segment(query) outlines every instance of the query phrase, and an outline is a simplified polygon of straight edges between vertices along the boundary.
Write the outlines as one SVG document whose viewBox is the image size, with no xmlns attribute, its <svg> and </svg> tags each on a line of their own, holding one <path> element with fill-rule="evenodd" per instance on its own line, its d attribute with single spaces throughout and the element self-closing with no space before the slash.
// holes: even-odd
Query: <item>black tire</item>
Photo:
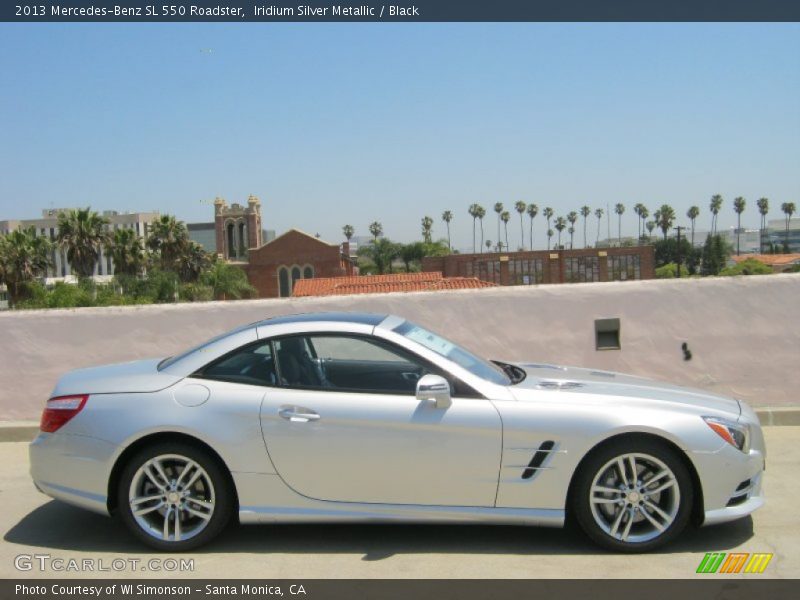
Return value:
<svg viewBox="0 0 800 600">
<path fill-rule="evenodd" d="M 596 449 L 584 460 L 576 474 L 570 500 L 571 513 L 584 533 L 596 544 L 615 551 L 633 553 L 650 551 L 674 540 L 685 528 L 690 519 L 694 494 L 692 478 L 681 456 L 666 443 L 653 439 L 631 437 L 615 440 Z M 625 474 L 621 475 L 615 459 L 633 455 L 634 466 L 642 477 L 631 482 L 631 466 L 629 458 L 622 461 Z M 593 481 L 598 478 L 597 484 L 607 488 L 624 488 L 623 476 L 632 489 L 625 491 L 619 489 L 614 493 L 598 491 L 592 492 Z M 667 466 L 673 476 L 657 481 L 652 471 L 664 472 L 663 466 Z M 645 495 L 671 481 L 675 482 L 668 488 L 651 496 Z M 653 504 L 673 518 L 670 522 L 654 509 Z M 626 541 L 622 539 L 627 521 L 631 521 Z M 649 519 L 659 523 L 664 530 L 659 530 Z M 615 535 L 611 535 L 616 523 L 618 528 Z M 620 481 L 613 479 L 614 472 Z M 637 486 L 637 480 L 644 485 Z M 645 491 L 644 495 L 636 490 Z"/>
<path fill-rule="evenodd" d="M 205 451 L 192 445 L 178 442 L 160 442 L 139 451 L 127 462 L 121 474 L 118 487 L 118 511 L 122 520 L 134 536 L 152 548 L 163 551 L 178 552 L 190 550 L 206 544 L 222 532 L 229 521 L 234 509 L 233 494 L 229 475 L 217 459 Z M 152 510 L 145 515 L 134 516 L 129 495 L 135 478 L 139 490 L 141 485 L 150 486 L 150 494 L 161 495 L 162 491 L 155 488 L 152 479 L 139 471 L 155 457 L 179 457 L 195 464 L 204 472 L 191 487 L 186 489 L 187 496 L 171 509 L 179 513 L 178 520 L 186 519 L 186 534 L 175 536 L 175 519 L 169 519 L 172 532 L 165 540 L 148 531 L 142 521 L 153 521 L 152 527 L 157 526 L 159 518 L 163 522 L 165 513 L 172 505 L 168 503 L 157 509 L 152 508 L 161 501 L 154 498 L 150 504 L 138 504 Z M 161 460 L 159 464 L 169 480 L 175 481 L 181 474 L 179 458 Z M 210 514 L 210 518 L 201 518 L 190 515 L 188 511 L 195 509 L 196 513 Z M 212 508 L 203 508 L 192 499 L 208 503 L 210 497 Z M 180 539 L 191 533 L 190 526 L 194 526 L 199 530 L 186 539 Z M 195 471 L 187 471 L 189 481 Z M 151 472 L 156 470 L 150 467 Z"/>
</svg>

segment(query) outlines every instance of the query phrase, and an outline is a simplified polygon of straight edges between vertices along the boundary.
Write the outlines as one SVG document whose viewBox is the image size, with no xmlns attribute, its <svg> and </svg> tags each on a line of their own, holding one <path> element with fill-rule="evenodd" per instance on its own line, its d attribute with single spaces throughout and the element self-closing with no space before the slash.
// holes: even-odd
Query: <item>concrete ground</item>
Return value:
<svg viewBox="0 0 800 600">
<path fill-rule="evenodd" d="M 632 556 L 609 554 L 590 545 L 576 531 L 518 527 L 478 526 L 363 526 L 325 525 L 232 527 L 207 549 L 181 556 L 194 559 L 194 572 L 174 573 L 140 571 L 149 558 L 175 558 L 149 552 L 132 540 L 119 522 L 52 501 L 35 490 L 29 478 L 26 443 L 0 443 L 0 528 L 4 536 L 0 551 L 0 578 L 101 577 L 291 578 L 295 579 L 338 578 L 725 578 L 731 575 L 695 575 L 695 570 L 706 552 L 771 552 L 775 555 L 763 575 L 740 575 L 746 577 L 800 578 L 800 513 L 797 509 L 800 492 L 800 479 L 797 475 L 800 462 L 800 427 L 766 427 L 768 454 L 765 484 L 768 504 L 752 517 L 737 522 L 687 532 L 677 542 L 657 553 Z M 52 559 L 94 559 L 96 566 L 101 559 L 107 568 L 116 559 L 142 561 L 135 571 L 127 567 L 120 572 L 78 573 L 31 570 L 23 573 L 13 567 L 18 555 L 48 555 Z"/>
</svg>

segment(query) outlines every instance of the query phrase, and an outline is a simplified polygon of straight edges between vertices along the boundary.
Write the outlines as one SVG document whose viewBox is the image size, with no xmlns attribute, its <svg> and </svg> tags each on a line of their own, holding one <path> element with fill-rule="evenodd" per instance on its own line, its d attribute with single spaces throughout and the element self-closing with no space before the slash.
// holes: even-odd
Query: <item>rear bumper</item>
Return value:
<svg viewBox="0 0 800 600">
<path fill-rule="evenodd" d="M 40 433 L 29 446 L 30 474 L 37 489 L 55 499 L 102 514 L 108 515 L 107 498 L 108 475 L 118 447 L 113 444 L 96 438 L 84 436 L 55 433 Z"/>
</svg>

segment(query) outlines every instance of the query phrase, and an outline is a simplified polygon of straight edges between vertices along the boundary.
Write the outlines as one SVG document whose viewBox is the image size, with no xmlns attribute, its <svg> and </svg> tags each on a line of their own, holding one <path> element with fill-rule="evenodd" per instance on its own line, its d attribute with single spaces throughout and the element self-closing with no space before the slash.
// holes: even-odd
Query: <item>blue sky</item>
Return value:
<svg viewBox="0 0 800 600">
<path fill-rule="evenodd" d="M 625 203 L 623 234 L 637 231 L 632 205 L 643 201 L 652 211 L 666 201 L 682 216 L 692 203 L 702 208 L 698 229 L 708 226 L 708 198 L 718 192 L 726 198 L 719 226 L 733 225 L 732 198 L 740 195 L 749 200 L 743 223 L 757 227 L 756 198 L 769 197 L 772 218 L 780 218 L 780 202 L 800 200 L 800 27 L 796 24 L 63 24 L 1 24 L 0 33 L 0 219 L 35 217 L 46 207 L 89 205 L 97 209 L 160 210 L 190 222 L 211 220 L 212 206 L 200 202 L 218 196 L 243 203 L 251 192 L 262 199 L 265 227 L 280 231 L 294 226 L 339 242 L 344 222 L 366 235 L 369 222 L 380 220 L 388 237 L 403 241 L 419 237 L 419 221 L 426 213 L 436 218 L 435 234 L 443 235 L 442 210 L 454 210 L 454 246 L 471 247 L 469 204 L 528 201 L 564 214 L 585 204 L 595 207 Z M 497 237 L 493 212 L 486 221 L 487 238 Z M 534 235 L 543 241 L 544 221 L 538 217 Z M 512 246 L 517 244 L 519 226 L 510 229 Z"/>
</svg>

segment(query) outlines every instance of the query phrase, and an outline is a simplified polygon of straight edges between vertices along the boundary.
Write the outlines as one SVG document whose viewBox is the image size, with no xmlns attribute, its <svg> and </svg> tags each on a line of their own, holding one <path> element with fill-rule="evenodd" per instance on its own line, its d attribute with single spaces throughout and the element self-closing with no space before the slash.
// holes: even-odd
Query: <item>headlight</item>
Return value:
<svg viewBox="0 0 800 600">
<path fill-rule="evenodd" d="M 726 419 L 715 417 L 706 416 L 702 417 L 708 426 L 718 434 L 721 438 L 741 451 L 745 453 L 749 452 L 750 436 L 749 426 L 730 421 Z"/>
</svg>

